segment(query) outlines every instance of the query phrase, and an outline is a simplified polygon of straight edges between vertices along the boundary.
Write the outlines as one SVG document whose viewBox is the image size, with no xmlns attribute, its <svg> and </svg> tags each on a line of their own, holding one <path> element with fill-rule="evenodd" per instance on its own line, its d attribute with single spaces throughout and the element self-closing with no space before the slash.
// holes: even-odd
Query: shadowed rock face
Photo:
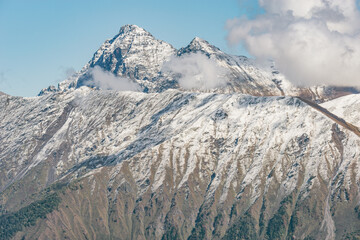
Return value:
<svg viewBox="0 0 360 240">
<path fill-rule="evenodd" d="M 357 236 L 360 226 L 358 205 L 359 189 L 359 137 L 351 131 L 339 125 L 327 116 L 295 97 L 257 97 L 239 94 L 189 93 L 173 90 L 150 94 L 131 92 L 98 91 L 85 87 L 57 93 L 26 99 L 0 95 L 0 108 L 6 110 L 0 112 L 0 184 L 1 188 L 0 199 L 2 218 L 21 211 L 32 202 L 47 198 L 48 194 L 55 192 L 60 200 L 59 205 L 43 218 L 15 232 L 15 239 L 140 239 L 333 239 L 343 239 L 347 236 Z M 345 114 L 340 117 L 355 124 L 350 118 Z M 327 104 L 338 105 L 336 100 Z"/>
</svg>

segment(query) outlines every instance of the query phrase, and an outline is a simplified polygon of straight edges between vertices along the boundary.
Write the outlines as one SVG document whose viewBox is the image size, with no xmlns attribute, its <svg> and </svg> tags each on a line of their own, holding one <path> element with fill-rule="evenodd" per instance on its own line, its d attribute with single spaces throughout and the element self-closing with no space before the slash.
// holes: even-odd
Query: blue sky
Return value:
<svg viewBox="0 0 360 240">
<path fill-rule="evenodd" d="M 135 1 L 125 0 L 114 1 L 110 0 L 95 1 L 67 0 L 0 0 L 0 91 L 17 96 L 35 96 L 41 89 L 51 85 L 55 85 L 66 78 L 66 71 L 72 68 L 78 71 L 90 60 L 93 54 L 105 40 L 114 36 L 122 25 L 129 24 L 135 24 L 144 28 L 157 38 L 168 42 L 177 48 L 187 45 L 193 37 L 198 36 L 207 40 L 214 45 L 229 53 L 243 55 L 247 53 L 240 47 L 228 48 L 226 41 L 226 32 L 224 28 L 226 20 L 245 14 L 252 17 L 261 12 L 257 5 L 257 1 L 222 0 L 184 0 L 180 1 L 158 0 L 139 0 Z"/>
</svg>

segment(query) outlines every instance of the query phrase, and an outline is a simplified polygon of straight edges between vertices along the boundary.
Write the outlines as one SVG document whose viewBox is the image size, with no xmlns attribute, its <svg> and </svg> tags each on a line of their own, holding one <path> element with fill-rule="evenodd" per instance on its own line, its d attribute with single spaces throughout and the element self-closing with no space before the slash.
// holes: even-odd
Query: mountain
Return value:
<svg viewBox="0 0 360 240">
<path fill-rule="evenodd" d="M 81 71 L 73 76 L 69 79 L 59 84 L 59 90 L 83 86 L 93 86 L 90 82 L 92 75 L 91 70 L 96 66 L 119 77 L 126 77 L 131 79 L 139 84 L 143 92 L 161 92 L 167 89 L 183 89 L 178 85 L 179 75 L 163 71 L 163 65 L 172 59 L 194 54 L 203 54 L 227 71 L 227 75 L 223 76 L 226 86 L 211 90 L 211 92 L 224 93 L 231 93 L 235 92 L 257 96 L 279 96 L 283 95 L 294 96 L 300 96 L 304 98 L 318 102 L 322 102 L 336 98 L 347 94 L 358 93 L 357 89 L 349 87 L 316 86 L 310 87 L 296 87 L 290 82 L 274 67 L 273 63 L 269 62 L 268 66 L 259 66 L 252 60 L 246 57 L 230 55 L 223 52 L 218 48 L 210 44 L 201 38 L 195 37 L 188 46 L 177 50 L 172 46 L 164 41 L 158 40 L 145 30 L 135 25 L 124 25 L 116 36 L 108 40 L 98 49 L 89 63 L 85 65 Z M 56 88 L 52 87 L 50 88 L 41 90 L 40 96 L 48 91 L 52 92 Z"/>
<path fill-rule="evenodd" d="M 85 86 L 65 93 L 55 93 L 29 99 L 0 95 L 1 115 L 1 205 L 4 212 L 17 213 L 33 202 L 55 193 L 60 200 L 57 209 L 48 215 L 46 220 L 37 220 L 36 225 L 16 234 L 17 238 L 34 239 L 71 239 L 114 238 L 121 235 L 126 239 L 203 239 L 236 239 L 235 236 L 250 236 L 254 239 L 264 238 L 275 239 L 293 235 L 301 239 L 309 236 L 320 239 L 333 236 L 339 239 L 360 229 L 358 215 L 359 173 L 358 169 L 359 149 L 359 137 L 296 97 L 257 97 L 239 94 L 187 93 L 174 90 L 150 94 L 131 92 L 97 91 Z M 354 95 L 350 98 L 360 103 L 359 95 Z M 332 106 L 337 106 L 340 100 L 333 100 Z"/>
<path fill-rule="evenodd" d="M 55 88 L 50 87 L 37 97 L 25 98 L 0 94 L 0 156 L 0 239 L 356 239 L 360 237 L 359 172 L 360 146 L 359 114 L 360 94 L 353 94 L 318 104 L 300 96 L 283 96 L 278 86 L 271 85 L 271 76 L 282 76 L 256 67 L 247 58 L 228 55 L 197 37 L 187 47 L 177 50 L 138 27 L 127 24 L 113 39 L 107 41 L 81 71 Z M 164 62 L 199 52 L 232 71 L 225 87 L 209 90 L 182 90 L 175 73 L 161 71 Z M 91 71 L 96 65 L 121 77 L 126 76 L 139 84 L 144 92 L 103 90 L 90 86 Z M 281 81 L 281 90 L 292 89 L 284 77 Z M 263 96 L 267 92 L 279 96 Z"/>
</svg>

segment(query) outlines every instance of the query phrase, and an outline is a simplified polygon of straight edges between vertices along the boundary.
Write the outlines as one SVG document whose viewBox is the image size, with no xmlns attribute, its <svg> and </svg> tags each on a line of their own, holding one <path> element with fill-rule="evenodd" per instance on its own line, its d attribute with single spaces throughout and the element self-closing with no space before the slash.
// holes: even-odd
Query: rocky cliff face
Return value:
<svg viewBox="0 0 360 240">
<path fill-rule="evenodd" d="M 360 237 L 359 172 L 360 149 L 359 114 L 360 96 L 356 94 L 340 98 L 318 105 L 305 99 L 291 96 L 280 96 L 289 92 L 302 93 L 300 89 L 295 89 L 283 78 L 273 81 L 274 77 L 282 75 L 274 70 L 268 72 L 254 66 L 248 58 L 228 55 L 197 37 L 185 48 L 178 50 L 163 42 L 157 40 L 144 30 L 135 26 L 124 26 L 118 35 L 104 44 L 80 73 L 60 84 L 59 88 L 50 88 L 37 97 L 23 98 L 0 94 L 0 156 L 0 239 L 280 239 L 355 239 Z M 190 53 L 201 53 L 229 70 L 228 81 L 225 87 L 204 92 L 192 90 L 184 91 L 179 85 L 175 74 L 161 72 L 162 64 L 172 58 L 181 57 Z M 126 76 L 151 93 L 106 91 L 85 86 L 91 70 L 94 66 L 98 66 L 118 76 Z M 325 100 L 318 91 L 315 99 Z"/>
</svg>

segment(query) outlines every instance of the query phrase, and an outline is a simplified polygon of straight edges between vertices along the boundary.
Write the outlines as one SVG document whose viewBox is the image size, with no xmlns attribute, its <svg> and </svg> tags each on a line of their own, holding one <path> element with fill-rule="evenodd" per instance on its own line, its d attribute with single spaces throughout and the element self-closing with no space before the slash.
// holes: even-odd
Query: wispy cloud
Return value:
<svg viewBox="0 0 360 240">
<path fill-rule="evenodd" d="M 229 20 L 226 25 L 229 32 L 228 40 L 231 45 L 243 43 L 248 52 L 259 60 L 271 59 L 275 61 L 277 68 L 283 72 L 288 79 L 299 85 L 326 84 L 344 86 L 359 86 L 360 60 L 360 14 L 355 0 L 259 0 L 260 6 L 264 8 L 265 12 L 254 19 L 249 19 L 245 17 Z"/>
<path fill-rule="evenodd" d="M 59 70 L 59 75 L 57 79 L 54 79 L 53 84 L 56 84 L 65 80 L 67 80 L 74 76 L 76 74 L 76 70 L 72 67 L 69 67 L 61 66 L 57 69 Z"/>
<path fill-rule="evenodd" d="M 88 83 L 97 87 L 104 90 L 130 91 L 138 91 L 140 90 L 140 86 L 138 84 L 127 78 L 115 76 L 112 72 L 104 71 L 101 67 L 97 66 L 96 66 L 90 70 L 91 78 L 88 82 Z"/>
<path fill-rule="evenodd" d="M 66 79 L 72 76 L 76 73 L 76 70 L 72 67 L 66 67 L 68 68 L 63 68 L 63 72 L 65 76 L 65 80 Z"/>
<path fill-rule="evenodd" d="M 209 58 L 205 55 L 200 53 L 195 53 L 191 54 L 186 54 L 182 56 L 178 57 L 174 57 L 164 64 L 162 71 L 171 73 L 179 75 L 179 85 L 184 89 L 194 89 L 205 90 L 222 87 L 226 85 L 226 78 L 224 77 L 227 73 L 225 69 L 220 66 L 213 60 Z"/>
</svg>

